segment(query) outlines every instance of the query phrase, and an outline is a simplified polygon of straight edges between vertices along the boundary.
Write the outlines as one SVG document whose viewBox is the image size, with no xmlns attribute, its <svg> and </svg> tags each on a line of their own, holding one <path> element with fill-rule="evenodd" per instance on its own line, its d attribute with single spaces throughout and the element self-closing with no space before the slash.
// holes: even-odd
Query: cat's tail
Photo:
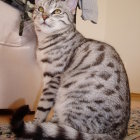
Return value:
<svg viewBox="0 0 140 140">
<path fill-rule="evenodd" d="M 11 128 L 12 132 L 14 132 L 17 138 L 36 140 L 115 140 L 110 136 L 106 134 L 94 134 L 82 133 L 70 127 L 64 125 L 60 125 L 55 123 L 50 123 L 52 122 L 37 124 L 39 125 L 32 123 L 24 123 L 23 119 L 26 114 L 30 111 L 28 106 L 22 106 L 16 111 L 11 120 L 10 125 L 11 123 Z"/>
</svg>

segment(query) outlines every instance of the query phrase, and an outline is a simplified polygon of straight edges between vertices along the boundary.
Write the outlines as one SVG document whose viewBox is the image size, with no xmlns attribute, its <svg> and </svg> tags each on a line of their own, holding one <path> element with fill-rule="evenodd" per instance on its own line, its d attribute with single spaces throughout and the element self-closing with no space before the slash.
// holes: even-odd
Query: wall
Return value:
<svg viewBox="0 0 140 140">
<path fill-rule="evenodd" d="M 98 24 L 93 24 L 88 21 L 83 21 L 80 17 L 82 11 L 78 10 L 77 21 L 77 29 L 88 38 L 92 38 L 103 41 L 107 42 L 114 46 L 121 56 L 123 60 L 127 70 L 130 81 L 131 92 L 140 93 L 140 34 L 140 0 L 98 0 L 99 12 L 99 17 Z M 0 108 L 8 108 L 15 107 L 15 103 L 23 104 L 24 103 L 29 104 L 33 108 L 37 95 L 39 91 L 41 80 L 40 76 L 35 73 L 39 74 L 39 70 L 36 64 L 34 64 L 35 60 L 33 61 L 32 52 L 33 52 L 29 46 L 20 50 L 10 49 L 0 45 L 0 59 L 1 63 L 0 76 L 1 77 L 0 82 Z M 6 15 L 4 20 L 1 20 L 1 27 L 3 28 L 2 24 L 5 24 L 6 18 L 9 19 L 8 16 L 12 17 L 16 17 L 11 11 Z M 3 15 L 8 8 L 2 7 L 5 5 L 1 5 L 1 11 L 0 17 L 3 18 Z M 1 4 L 3 3 L 0 1 Z M 3 13 L 2 12 L 3 8 Z M 13 23 L 15 22 L 10 22 Z M 10 26 L 5 26 L 8 27 Z M 9 64 L 10 61 L 10 66 Z"/>
<path fill-rule="evenodd" d="M 25 26 L 22 38 L 18 35 L 19 29 L 20 15 L 19 11 L 15 9 L 1 1 L 0 2 L 0 32 L 1 30 L 0 39 L 0 109 L 11 108 L 15 108 L 20 106 L 24 104 L 29 104 L 32 109 L 35 105 L 35 101 L 37 101 L 37 96 L 39 92 L 41 84 L 41 73 L 36 61 L 34 52 L 36 45 L 36 41 L 35 34 L 31 27 L 33 26 L 31 24 L 25 25 Z"/>
<path fill-rule="evenodd" d="M 81 12 L 78 8 L 77 13 L 77 23 L 76 21 L 77 28 L 82 34 L 89 38 L 93 38 L 98 40 L 102 40 L 103 41 L 105 36 L 105 32 L 106 18 L 106 0 L 98 0 L 98 2 L 99 8 L 98 6 L 99 11 L 98 24 L 94 24 L 89 21 L 86 21 L 82 20 L 81 16 Z"/>
<path fill-rule="evenodd" d="M 78 9 L 77 25 L 77 29 L 83 34 L 87 37 L 96 39 L 107 42 L 115 47 L 115 48 L 119 53 L 121 57 L 124 62 L 129 78 L 130 84 L 131 92 L 136 93 L 140 93 L 140 0 L 110 0 L 98 0 L 99 13 L 98 24 L 95 25 L 87 21 L 83 21 L 80 17 L 80 12 Z"/>
<path fill-rule="evenodd" d="M 109 42 L 111 44 L 116 47 L 117 50 L 121 56 L 123 60 L 127 70 L 130 82 L 131 92 L 138 93 L 140 93 L 140 0 L 107 0 L 107 13 L 106 22 L 105 37 L 105 41 Z"/>
</svg>

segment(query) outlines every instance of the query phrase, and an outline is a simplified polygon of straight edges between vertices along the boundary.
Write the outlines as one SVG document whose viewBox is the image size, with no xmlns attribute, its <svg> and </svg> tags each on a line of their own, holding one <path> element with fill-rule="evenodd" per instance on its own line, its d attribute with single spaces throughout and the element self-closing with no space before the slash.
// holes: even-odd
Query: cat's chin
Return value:
<svg viewBox="0 0 140 140">
<path fill-rule="evenodd" d="M 48 26 L 46 25 L 48 24 L 44 23 L 40 25 L 44 28 Z"/>
<path fill-rule="evenodd" d="M 47 26 L 47 23 L 44 22 L 39 25 L 43 26 Z"/>
<path fill-rule="evenodd" d="M 50 29 L 47 25 L 44 24 L 40 26 L 40 31 L 38 32 L 41 32 L 46 35 L 49 35 L 54 34 L 54 29 L 53 31 L 51 27 Z"/>
</svg>

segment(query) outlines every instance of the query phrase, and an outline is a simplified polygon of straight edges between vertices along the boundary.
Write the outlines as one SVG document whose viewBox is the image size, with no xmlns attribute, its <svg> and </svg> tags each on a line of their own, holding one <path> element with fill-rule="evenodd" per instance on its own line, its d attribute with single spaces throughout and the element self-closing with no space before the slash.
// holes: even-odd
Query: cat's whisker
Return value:
<svg viewBox="0 0 140 140">
<path fill-rule="evenodd" d="M 32 23 L 28 23 L 30 24 L 26 24 L 24 27 L 24 30 L 26 30 L 33 27 L 35 25 Z"/>
</svg>

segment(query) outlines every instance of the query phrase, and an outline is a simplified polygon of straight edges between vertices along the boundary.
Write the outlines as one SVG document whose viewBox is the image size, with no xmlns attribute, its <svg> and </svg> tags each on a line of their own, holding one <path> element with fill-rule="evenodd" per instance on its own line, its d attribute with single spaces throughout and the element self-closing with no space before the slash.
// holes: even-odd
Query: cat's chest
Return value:
<svg viewBox="0 0 140 140">
<path fill-rule="evenodd" d="M 44 50 L 44 51 L 37 50 L 36 55 L 37 53 L 37 60 L 43 71 L 47 71 L 46 70 L 50 71 L 59 70 L 57 71 L 62 71 L 64 68 L 65 67 L 68 55 L 66 52 L 68 51 L 64 50 L 61 50 L 57 49 L 52 51 L 48 51 Z"/>
</svg>

